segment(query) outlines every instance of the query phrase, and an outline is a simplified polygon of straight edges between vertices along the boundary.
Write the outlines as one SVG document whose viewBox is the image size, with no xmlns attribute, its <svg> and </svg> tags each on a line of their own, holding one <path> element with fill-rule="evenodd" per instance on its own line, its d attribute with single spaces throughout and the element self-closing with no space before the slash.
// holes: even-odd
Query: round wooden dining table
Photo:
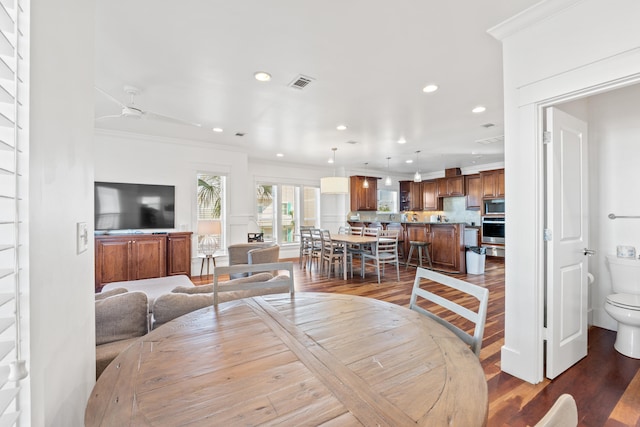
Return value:
<svg viewBox="0 0 640 427">
<path fill-rule="evenodd" d="M 115 359 L 99 377 L 86 407 L 85 426 L 232 426 L 273 425 L 296 426 L 482 426 L 486 424 L 488 409 L 487 383 L 478 359 L 458 337 L 433 320 L 401 306 L 365 297 L 326 293 L 297 293 L 268 295 L 237 300 L 199 310 L 178 318 L 142 337 Z"/>
</svg>

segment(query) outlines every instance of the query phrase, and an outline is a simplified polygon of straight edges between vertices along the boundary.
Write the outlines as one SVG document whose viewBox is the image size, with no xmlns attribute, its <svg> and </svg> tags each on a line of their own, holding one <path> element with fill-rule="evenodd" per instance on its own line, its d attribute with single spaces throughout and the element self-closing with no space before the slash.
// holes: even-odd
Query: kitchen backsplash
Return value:
<svg viewBox="0 0 640 427">
<path fill-rule="evenodd" d="M 465 197 L 447 197 L 443 199 L 443 211 L 422 211 L 395 213 L 380 213 L 368 211 L 353 212 L 349 212 L 347 219 L 348 221 L 353 217 L 358 217 L 360 221 L 396 221 L 411 220 L 414 214 L 417 216 L 419 222 L 429 222 L 431 215 L 441 215 L 448 219 L 450 222 L 454 222 L 480 225 L 481 221 L 480 211 L 474 211 L 466 210 L 466 202 Z"/>
</svg>

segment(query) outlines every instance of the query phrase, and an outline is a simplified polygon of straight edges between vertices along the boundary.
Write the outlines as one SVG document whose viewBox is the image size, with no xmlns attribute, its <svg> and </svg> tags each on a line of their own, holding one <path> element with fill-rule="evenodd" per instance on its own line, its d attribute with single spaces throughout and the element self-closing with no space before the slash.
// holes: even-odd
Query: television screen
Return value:
<svg viewBox="0 0 640 427">
<path fill-rule="evenodd" d="M 175 186 L 103 182 L 95 182 L 94 190 L 95 218 L 95 230 L 101 231 L 110 230 L 149 229 L 163 229 L 174 228 Z"/>
</svg>

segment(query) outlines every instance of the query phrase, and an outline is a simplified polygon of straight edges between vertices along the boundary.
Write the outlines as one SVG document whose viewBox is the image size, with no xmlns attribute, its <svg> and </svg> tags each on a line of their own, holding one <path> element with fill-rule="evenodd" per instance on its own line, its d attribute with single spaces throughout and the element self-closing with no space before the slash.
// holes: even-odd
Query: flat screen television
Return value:
<svg viewBox="0 0 640 427">
<path fill-rule="evenodd" d="M 175 228 L 175 186 L 126 183 L 102 182 L 94 182 L 95 231 L 124 230 L 167 229 Z"/>
</svg>

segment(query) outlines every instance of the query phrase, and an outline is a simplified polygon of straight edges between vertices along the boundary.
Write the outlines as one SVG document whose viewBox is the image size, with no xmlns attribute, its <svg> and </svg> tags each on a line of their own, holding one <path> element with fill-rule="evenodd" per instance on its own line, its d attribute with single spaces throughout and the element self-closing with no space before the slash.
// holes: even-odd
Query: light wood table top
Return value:
<svg viewBox="0 0 640 427">
<path fill-rule="evenodd" d="M 341 243 L 345 245 L 368 245 L 376 243 L 378 239 L 377 237 L 345 234 L 337 234 L 331 236 L 331 240 L 335 242 Z M 347 258 L 348 254 L 346 250 L 343 253 L 343 279 L 347 281 Z"/>
<path fill-rule="evenodd" d="M 98 379 L 86 408 L 85 426 L 269 425 L 394 426 L 481 426 L 486 423 L 488 407 L 487 383 L 478 359 L 461 340 L 433 320 L 401 306 L 364 297 L 324 293 L 298 293 L 269 295 L 233 301 L 192 312 L 168 323 L 140 339 L 116 358 Z"/>
</svg>

